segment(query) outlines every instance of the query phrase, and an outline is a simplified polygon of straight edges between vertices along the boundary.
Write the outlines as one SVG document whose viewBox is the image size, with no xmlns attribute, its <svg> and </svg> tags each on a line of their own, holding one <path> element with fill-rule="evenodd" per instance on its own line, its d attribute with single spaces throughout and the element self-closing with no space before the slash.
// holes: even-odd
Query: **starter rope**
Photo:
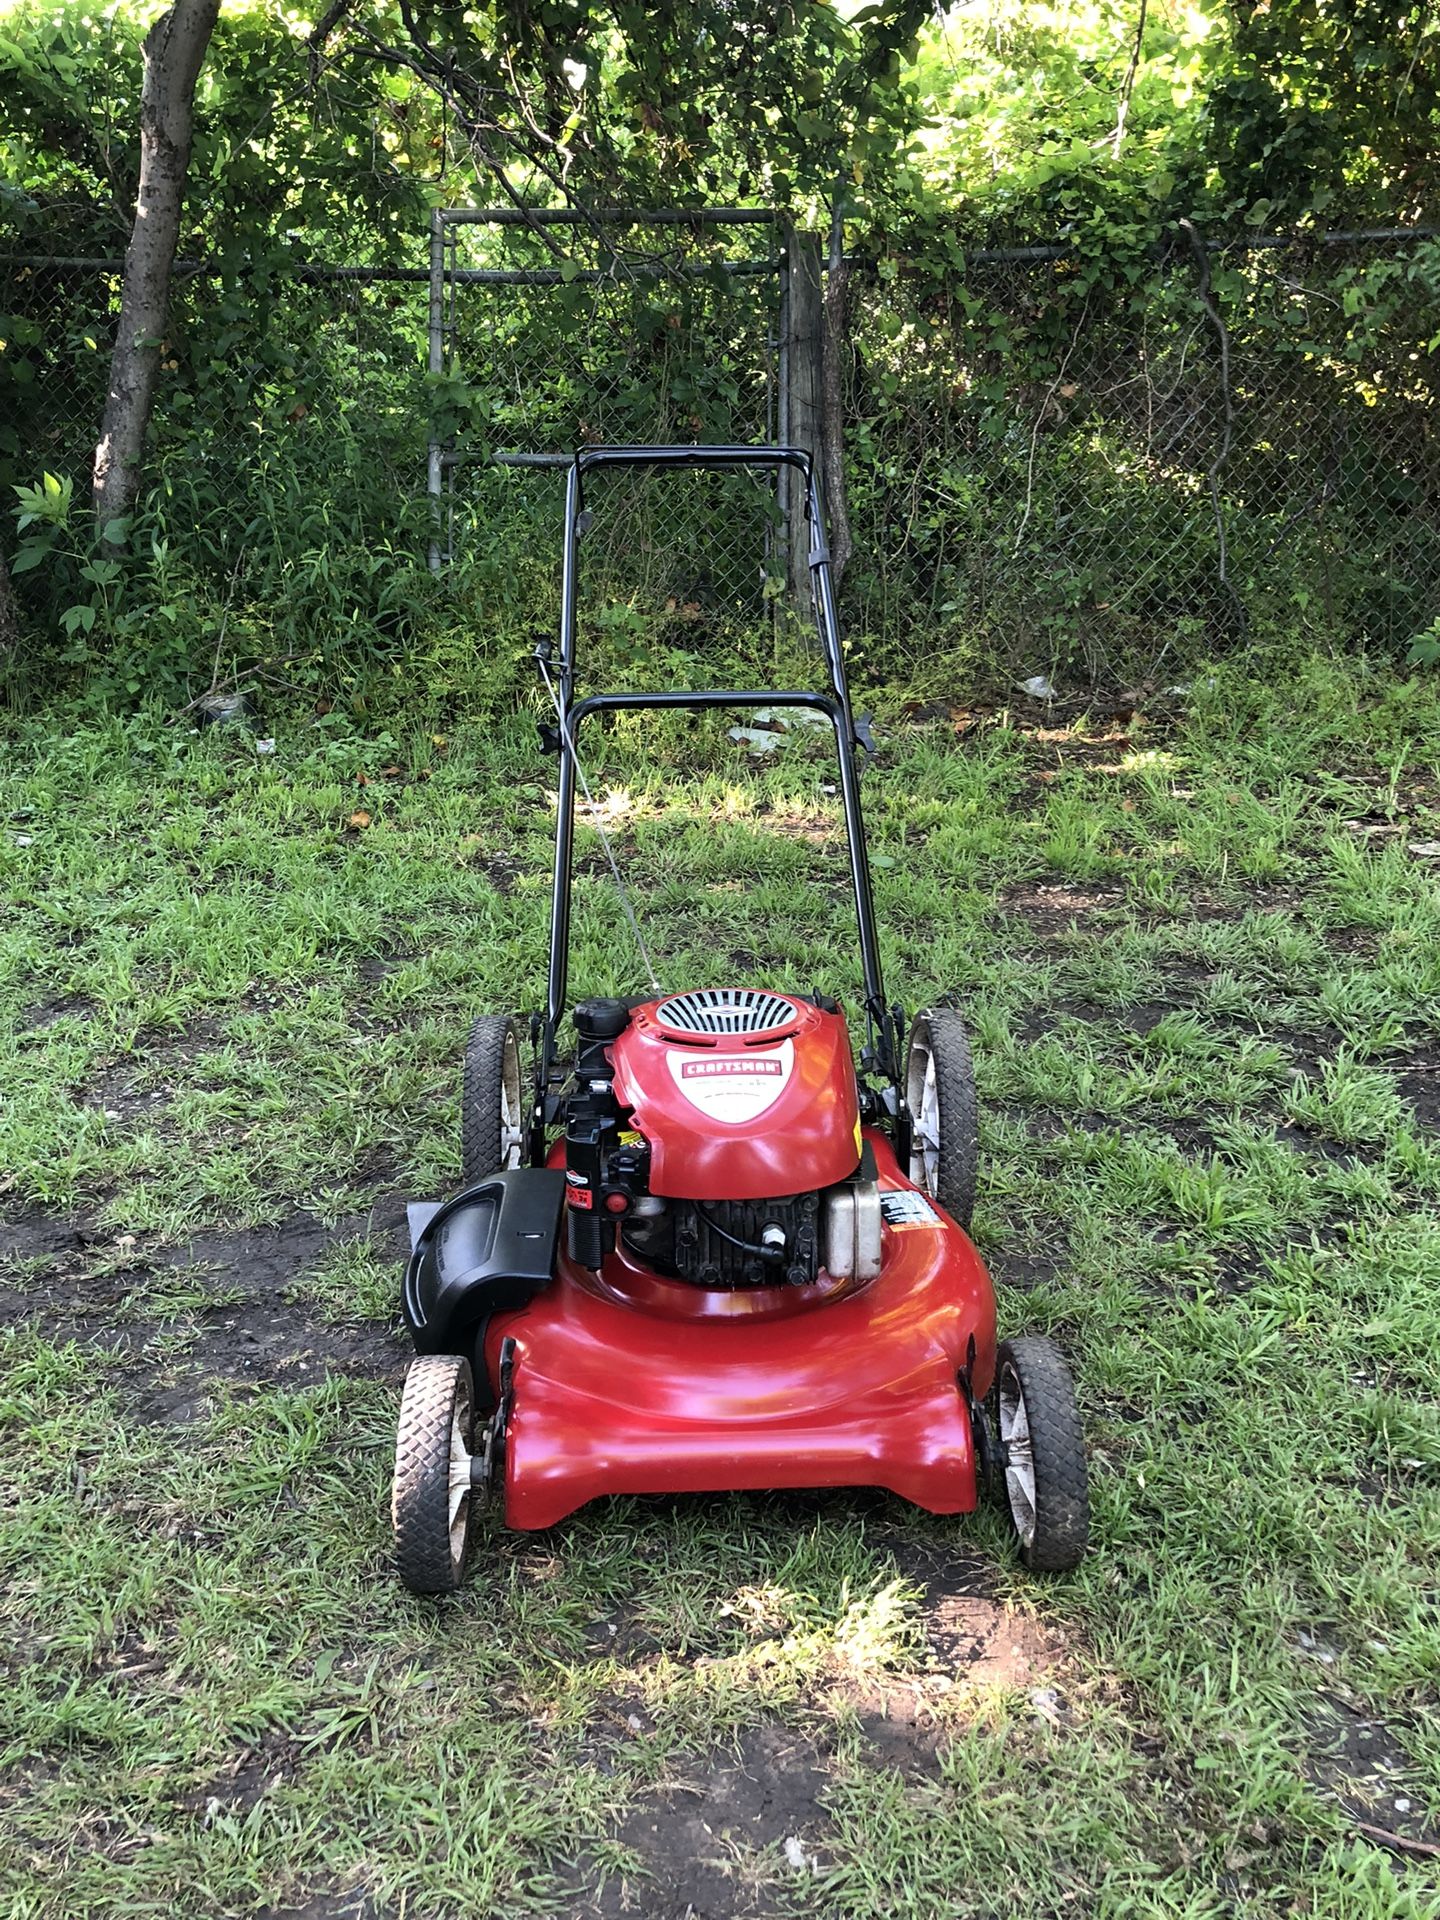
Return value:
<svg viewBox="0 0 1440 1920">
<path fill-rule="evenodd" d="M 621 907 L 639 952 L 650 988 L 658 994 L 664 991 L 656 976 L 655 969 L 626 889 L 610 842 L 599 817 L 599 809 L 595 801 L 571 734 L 564 708 L 544 660 L 537 658 L 537 664 L 556 713 L 562 745 L 568 754 L 592 816 L 592 821 L 610 866 Z"/>
</svg>

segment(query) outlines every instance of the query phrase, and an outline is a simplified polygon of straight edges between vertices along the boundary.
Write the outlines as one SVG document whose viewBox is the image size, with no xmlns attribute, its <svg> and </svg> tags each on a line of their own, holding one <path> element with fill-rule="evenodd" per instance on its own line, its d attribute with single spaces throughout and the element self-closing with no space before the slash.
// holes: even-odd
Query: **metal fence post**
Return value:
<svg viewBox="0 0 1440 1920">
<path fill-rule="evenodd" d="M 783 347 L 786 354 L 786 443 L 806 450 L 818 461 L 821 441 L 823 311 L 822 302 L 822 255 L 819 235 L 786 225 L 786 322 Z M 805 489 L 792 480 L 788 493 L 787 536 L 789 593 L 796 609 L 804 618 L 810 611 L 809 537 L 805 511 Z"/>
<path fill-rule="evenodd" d="M 443 208 L 433 208 L 430 218 L 429 263 L 428 368 L 432 377 L 443 372 L 445 218 Z M 441 537 L 444 472 L 443 452 L 435 422 L 434 397 L 432 393 L 427 453 L 427 492 L 430 497 L 432 529 L 428 552 L 429 569 L 434 573 L 440 572 L 442 561 Z"/>
</svg>

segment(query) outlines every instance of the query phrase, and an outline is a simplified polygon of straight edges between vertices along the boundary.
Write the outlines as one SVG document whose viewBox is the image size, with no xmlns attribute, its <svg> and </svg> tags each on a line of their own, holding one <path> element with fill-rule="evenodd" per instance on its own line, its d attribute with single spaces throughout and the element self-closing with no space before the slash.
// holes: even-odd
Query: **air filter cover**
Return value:
<svg viewBox="0 0 1440 1920">
<path fill-rule="evenodd" d="M 794 1027 L 801 1011 L 793 1001 L 767 991 L 745 988 L 699 989 L 668 998 L 655 1006 L 654 1015 L 657 1025 L 686 1036 L 777 1035 Z"/>
</svg>

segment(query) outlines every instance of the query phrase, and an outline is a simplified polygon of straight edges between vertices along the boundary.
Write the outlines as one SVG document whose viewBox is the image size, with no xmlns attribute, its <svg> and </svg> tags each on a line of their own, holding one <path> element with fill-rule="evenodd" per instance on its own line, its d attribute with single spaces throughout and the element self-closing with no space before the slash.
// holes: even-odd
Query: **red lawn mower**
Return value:
<svg viewBox="0 0 1440 1920">
<path fill-rule="evenodd" d="M 568 468 L 559 649 L 536 649 L 558 722 L 540 732 L 560 761 L 546 1012 L 532 1018 L 533 1090 L 523 1088 L 521 1029 L 505 1015 L 476 1020 L 463 1065 L 463 1189 L 443 1206 L 414 1209 L 402 1309 L 416 1347 L 400 1410 L 392 1506 L 398 1571 L 411 1590 L 438 1593 L 460 1585 L 477 1510 L 491 1503 L 515 1529 L 547 1529 L 597 1496 L 876 1485 L 941 1515 L 975 1510 L 983 1485 L 1002 1489 L 1026 1565 L 1061 1571 L 1080 1560 L 1089 1531 L 1086 1463 L 1068 1367 L 1048 1338 L 997 1339 L 993 1285 L 968 1233 L 976 1184 L 977 1100 L 962 1018 L 940 1005 L 906 1021 L 884 994 L 854 756 L 868 744 L 851 713 L 817 483 L 806 453 L 781 447 L 590 448 Z M 574 1049 L 562 1058 L 576 787 L 585 783 L 575 739 L 590 716 L 641 709 L 779 707 L 813 709 L 834 725 L 859 935 L 866 1037 L 857 1068 L 845 1017 L 834 1000 L 749 985 L 580 1001 L 573 1009 Z M 575 693 L 579 555 L 587 477 L 607 467 L 793 469 L 806 496 L 814 607 L 831 689 Z"/>
</svg>

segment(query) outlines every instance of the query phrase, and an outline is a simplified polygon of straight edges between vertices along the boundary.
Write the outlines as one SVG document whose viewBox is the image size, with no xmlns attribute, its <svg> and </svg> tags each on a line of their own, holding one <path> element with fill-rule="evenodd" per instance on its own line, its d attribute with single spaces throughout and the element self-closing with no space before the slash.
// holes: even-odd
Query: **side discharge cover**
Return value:
<svg viewBox="0 0 1440 1920">
<path fill-rule="evenodd" d="M 403 1316 L 419 1352 L 459 1351 L 480 1321 L 492 1313 L 525 1307 L 554 1276 L 565 1185 L 564 1170 L 523 1168 L 500 1172 L 454 1197 L 437 1210 L 419 1235 L 405 1274 L 402 1296 Z"/>
</svg>

